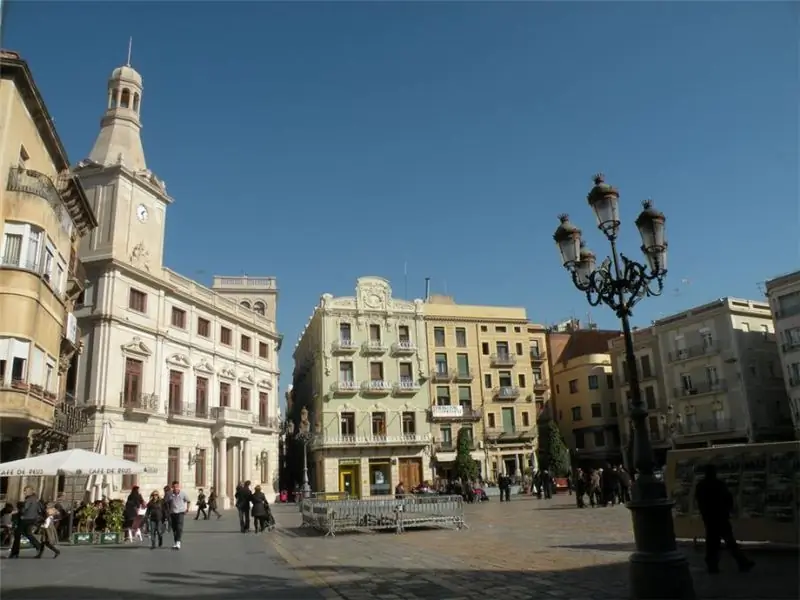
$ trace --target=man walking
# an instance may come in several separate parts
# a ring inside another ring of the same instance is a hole
[[[189,508],[190,502],[187,495],[181,489],[179,481],[173,481],[171,492],[165,500],[166,509],[169,514],[170,524],[174,539],[173,550],[180,550],[185,515]]]
[[[251,483],[248,479],[242,486],[237,489],[236,496],[236,504],[239,514],[240,528],[242,533],[246,533],[249,531],[250,523],[250,510],[252,498],[252,492],[250,488]]]
[[[37,558],[41,558],[44,547],[35,536],[34,529],[38,523],[43,520],[43,509],[42,505],[32,487],[26,487],[24,491],[25,495],[25,501],[19,504],[17,523],[15,529],[12,547],[8,558],[19,558],[21,541],[22,536],[25,536],[37,551]]]

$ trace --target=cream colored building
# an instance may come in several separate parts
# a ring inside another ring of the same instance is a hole
[[[768,303],[734,298],[724,298],[656,321],[652,329],[658,340],[661,359],[660,374],[669,397],[668,413],[673,420],[670,426],[674,446],[680,448],[701,447],[714,444],[780,440],[786,437],[787,422],[791,423],[770,308]]]
[[[666,453],[671,446],[670,424],[671,420],[669,393],[662,372],[662,361],[661,349],[653,328],[634,329],[633,334],[634,351],[642,399],[648,412],[647,423],[650,441],[658,464],[665,465]],[[609,350],[614,376],[615,401],[618,405],[619,427],[623,452],[629,448],[631,428],[630,416],[631,390],[623,337],[619,336],[609,340]]]
[[[619,332],[588,329],[557,334],[552,332],[551,337],[566,337],[558,345],[560,354],[551,358],[552,381],[555,392],[554,404],[557,409],[557,422],[561,433],[579,465],[597,467],[610,463],[616,465],[622,462],[620,439],[618,406],[615,396],[615,388],[611,358],[607,351],[609,341],[619,336]]]
[[[790,410],[796,437],[800,440],[800,270],[775,278],[766,283],[766,289],[772,313],[779,350],[782,372],[788,396]]]
[[[158,468],[158,474],[146,474],[116,482],[118,495],[134,484],[157,490],[172,480],[179,480],[192,498],[199,488],[217,487],[222,505],[228,507],[237,481],[249,479],[272,491],[278,474],[278,351],[281,339],[275,324],[277,285],[272,277],[216,277],[210,289],[163,266],[166,213],[173,201],[164,183],[147,167],[140,137],[143,84],[140,74],[128,65],[115,69],[101,98],[105,106],[99,135],[89,156],[75,167],[100,225],[82,241],[81,253],[90,282],[77,313],[85,351],[81,357],[76,394],[78,402],[93,411],[91,422],[75,444],[87,448],[96,447],[105,422],[111,423],[108,452]]]
[[[429,373],[422,300],[408,301],[393,298],[390,283],[381,277],[360,277],[357,282],[354,296],[340,297],[324,294],[300,337],[294,352],[295,363],[292,392],[293,420],[296,429],[302,429],[301,410],[308,410],[308,425],[313,437],[309,444],[310,481],[313,491],[346,492],[354,496],[392,495],[395,486],[402,481],[408,490],[431,477],[431,435],[427,415],[430,404],[429,388],[425,383]],[[302,473],[294,472],[293,477],[299,484]],[[301,468],[301,461],[293,461],[296,471]]]
[[[529,357],[533,379],[534,399],[537,421],[553,419],[553,409],[551,399],[552,392],[550,383],[551,379],[550,366],[547,349],[548,345],[547,337],[548,329],[540,324],[528,323],[527,329],[529,338]]]
[[[0,214],[0,416],[0,460],[7,461],[65,447],[66,439],[84,424],[65,400],[67,375],[79,348],[79,337],[76,319],[72,312],[74,299],[83,291],[85,276],[75,251],[79,240],[96,226],[96,220],[80,182],[70,174],[67,155],[26,62],[17,53],[0,51]],[[1,492],[17,499],[22,481],[3,478]]]

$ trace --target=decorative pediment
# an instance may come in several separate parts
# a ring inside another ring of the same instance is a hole
[[[183,368],[187,368],[191,366],[188,358],[184,355],[176,353],[177,354],[173,354],[166,359],[166,362],[170,365]]]
[[[194,366],[194,370],[200,372],[210,374],[214,374],[215,370],[212,364],[208,360],[204,359],[198,363]]]
[[[149,357],[153,354],[148,346],[138,337],[134,337],[131,342],[122,345],[122,353],[129,354],[145,357]]]
[[[236,380],[236,375],[234,369],[230,368],[221,368],[218,373],[219,377],[227,379]]]
[[[373,405],[372,409],[375,411],[387,411],[387,408],[382,404],[378,402],[377,402]]]
[[[251,384],[255,384],[255,380],[250,372],[245,374],[239,377],[239,381],[243,383]]]
[[[266,379],[260,379],[258,383],[258,387],[264,389],[268,390],[272,390],[273,388],[272,382]]]
[[[348,412],[354,409],[352,407],[349,403],[345,402],[345,403],[341,405],[338,412]]]

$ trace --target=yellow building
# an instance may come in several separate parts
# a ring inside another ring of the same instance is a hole
[[[566,333],[550,333],[550,342],[552,383],[554,387],[554,402],[556,421],[567,446],[572,450],[579,465],[600,466],[606,463],[618,464],[622,462],[618,421],[618,406],[615,400],[611,358],[608,352],[608,341],[621,335],[618,331],[577,330]]]
[[[74,372],[69,376],[73,356],[78,350],[80,337],[72,310],[74,301],[84,291],[85,273],[77,255],[78,242],[97,222],[81,185],[70,173],[67,155],[26,62],[16,53],[0,50],[0,112],[3,124],[0,152],[0,226],[2,230],[0,253],[0,430],[2,434],[0,460],[9,461],[49,449],[65,447],[66,438],[85,423],[64,400],[70,380],[74,385]],[[18,482],[2,481],[3,490],[11,497],[18,494]]]
[[[428,354],[432,362],[429,380],[431,399],[430,417],[434,439],[434,463],[437,475],[445,477],[451,474],[456,452],[455,444],[460,430],[467,428],[473,440],[472,456],[481,463],[481,475],[495,481],[500,473],[521,474],[534,454],[537,439],[535,399],[543,407],[545,387],[540,379],[534,388],[535,380],[531,365],[531,338],[525,308],[457,305],[451,297],[436,295],[429,297],[424,308]]]

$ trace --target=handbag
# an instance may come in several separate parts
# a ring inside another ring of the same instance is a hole
[[[139,508],[137,512],[138,516],[145,516],[147,512],[147,509],[145,508]]]

